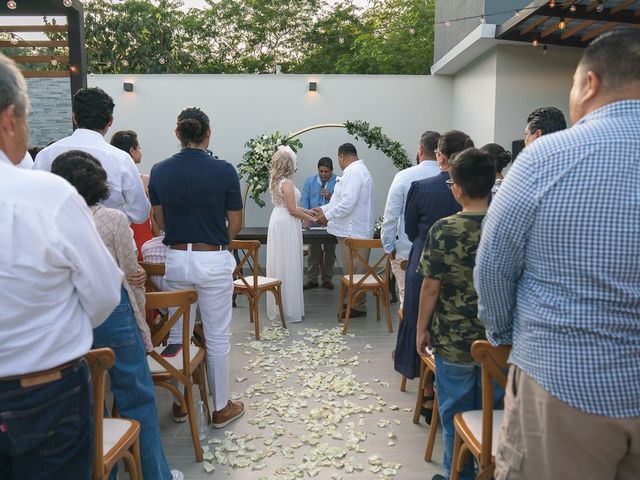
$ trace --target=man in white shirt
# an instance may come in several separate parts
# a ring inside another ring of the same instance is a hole
[[[89,153],[99,161],[106,172],[110,194],[109,198],[102,203],[107,207],[118,209],[124,212],[132,223],[143,223],[149,218],[150,206],[139,173],[131,156],[127,153],[109,144],[104,137],[113,121],[113,112],[114,104],[112,98],[100,88],[82,88],[74,95],[72,108],[74,124],[78,127],[71,136],[62,139],[43,149],[36,157],[33,169],[51,171],[51,165],[57,156],[69,150],[79,150]]]
[[[412,182],[437,175],[440,171],[435,158],[435,152],[440,134],[433,131],[427,131],[422,134],[418,148],[418,165],[402,170],[396,174],[389,190],[384,213],[381,231],[381,238],[384,251],[390,255],[392,259],[391,266],[398,285],[400,305],[400,311],[402,311],[404,298],[405,272],[402,266],[406,264],[412,244],[405,233],[404,222],[404,214],[408,192],[411,186]]]
[[[93,452],[93,426],[91,392],[88,367],[83,357],[92,346],[92,328],[101,324],[119,302],[122,274],[98,235],[86,203],[67,182],[53,175],[17,168],[26,151],[28,136],[28,100],[25,81],[13,62],[0,53],[0,241],[3,245],[0,255],[0,479],[52,478],[90,478]]]
[[[318,215],[318,223],[327,224],[327,232],[337,237],[343,271],[347,268],[349,261],[349,249],[345,243],[346,238],[367,239],[373,238],[374,228],[373,183],[370,173],[362,160],[358,158],[357,150],[351,143],[345,143],[338,148],[338,160],[343,173],[341,179],[337,182],[329,204],[313,209]],[[361,295],[357,303],[351,310],[350,317],[358,317],[366,315],[365,295]],[[361,274],[366,272],[366,266],[358,262],[355,266],[355,273]],[[368,261],[370,249],[363,249],[360,254]]]

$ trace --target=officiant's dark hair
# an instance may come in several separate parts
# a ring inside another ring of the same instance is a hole
[[[340,146],[338,150],[338,155],[358,156],[357,151],[354,145],[350,143],[345,143]]]
[[[317,168],[324,167],[326,167],[333,171],[333,164],[331,158],[327,157],[323,157],[319,159],[317,166]]]
[[[205,137],[210,126],[209,117],[200,109],[196,107],[190,107],[183,110],[179,115],[177,121],[177,129],[180,140],[183,147],[191,143],[201,143]]]

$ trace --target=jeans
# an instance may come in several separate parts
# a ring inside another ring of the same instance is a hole
[[[4,480],[34,479],[61,480],[72,478],[76,480],[87,480],[91,477],[93,453],[93,431],[92,397],[88,366],[82,359],[63,371],[61,379],[48,383],[26,388],[20,387],[20,380],[0,381],[0,478]]]
[[[93,348],[107,347],[114,350],[116,358],[114,366],[108,371],[116,404],[122,417],[137,420],[140,424],[140,445],[142,473],[144,478],[164,480],[170,480],[172,476],[169,470],[161,442],[154,386],[141,338],[126,291],[122,287],[120,303],[103,324],[93,330],[94,336]],[[115,478],[115,468],[110,478]]]
[[[436,354],[435,358],[436,368],[436,393],[438,397],[438,406],[443,432],[445,477],[450,479],[455,431],[453,421],[455,414],[467,411],[482,409],[482,393],[481,370],[480,365],[476,363],[458,363],[445,360]],[[475,476],[475,469],[472,462],[467,462],[459,478],[463,480],[473,480]],[[494,408],[500,408],[505,391],[494,382]]]
[[[169,250],[165,265],[165,284],[168,290],[196,289],[207,349],[207,374],[214,404],[214,410],[218,411],[227,406],[229,398],[229,365],[230,343],[230,325],[232,316],[233,272],[237,261],[228,250],[213,251]],[[177,327],[181,330],[181,324],[174,326],[170,338],[177,337],[174,331]],[[181,339],[177,343],[183,343]]]

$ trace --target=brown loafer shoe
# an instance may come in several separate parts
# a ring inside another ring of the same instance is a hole
[[[364,311],[357,310],[351,309],[350,313],[349,318],[354,318],[363,317],[367,315],[368,314]],[[346,316],[346,309],[344,310],[342,314],[342,315],[343,320]]]
[[[326,281],[324,281],[322,285],[325,289],[333,290],[334,288],[334,286],[332,282],[328,280]]]
[[[174,422],[179,423],[183,423],[186,421],[187,417],[187,411],[182,409],[177,403],[173,402],[172,401],[171,415]]]
[[[212,413],[212,426],[215,428],[223,428],[233,421],[239,418],[243,415],[245,411],[244,405],[241,401],[236,402],[229,400],[227,406],[221,410]]]
[[[312,289],[312,288],[316,288],[318,287],[318,283],[317,282],[309,281],[303,285],[303,290]]]

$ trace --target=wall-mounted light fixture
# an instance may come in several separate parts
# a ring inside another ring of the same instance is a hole
[[[308,88],[309,92],[317,92],[317,82],[309,82]]]
[[[134,87],[133,83],[129,82],[124,82],[123,85],[123,90],[126,92],[133,92],[134,88]]]

